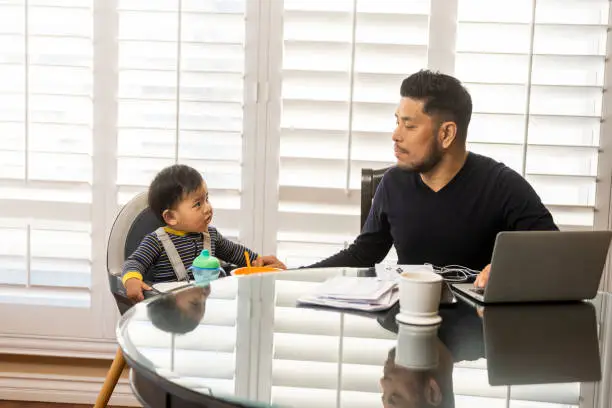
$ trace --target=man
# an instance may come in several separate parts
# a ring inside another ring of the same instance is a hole
[[[400,88],[401,99],[396,111],[396,126],[392,137],[397,164],[385,174],[376,192],[370,213],[361,233],[350,247],[312,266],[317,267],[345,266],[368,267],[383,260],[393,244],[396,248],[399,264],[419,264],[428,263],[438,266],[459,265],[481,271],[474,284],[482,288],[486,285],[495,238],[500,231],[524,230],[558,230],[551,215],[528,182],[510,168],[489,158],[466,151],[466,138],[472,111],[471,96],[458,80],[450,76],[429,71],[420,71],[405,79]]]

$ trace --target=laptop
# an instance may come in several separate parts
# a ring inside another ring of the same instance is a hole
[[[597,293],[612,238],[612,231],[514,231],[510,232],[499,232],[494,247],[489,278],[486,288],[475,288],[472,283],[453,284],[452,287],[466,296],[484,304],[495,303],[558,301],[575,301],[595,298]]]

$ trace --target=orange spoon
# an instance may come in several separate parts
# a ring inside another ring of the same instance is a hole
[[[244,253],[246,261],[247,267],[248,268],[250,269],[252,267],[251,264],[250,256],[248,252],[249,251],[245,251]]]

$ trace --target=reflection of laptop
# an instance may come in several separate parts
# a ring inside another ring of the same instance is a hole
[[[597,292],[612,237],[612,231],[565,232],[553,231],[517,231],[499,233],[495,243],[492,259],[489,280],[485,289],[474,288],[473,284],[454,284],[453,287],[467,296],[484,303],[534,302],[539,301],[573,301],[594,298]]]
[[[574,302],[572,303],[552,304],[492,305],[484,308],[483,317],[485,348],[489,385],[511,385],[600,381],[601,371],[596,315],[595,309],[590,302]]]

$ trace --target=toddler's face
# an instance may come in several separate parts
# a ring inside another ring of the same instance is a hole
[[[177,206],[176,209],[171,211],[168,223],[171,227],[182,231],[191,232],[206,232],[213,215],[213,210],[208,198],[208,191],[206,183],[204,181],[202,185],[198,190],[187,195]]]

